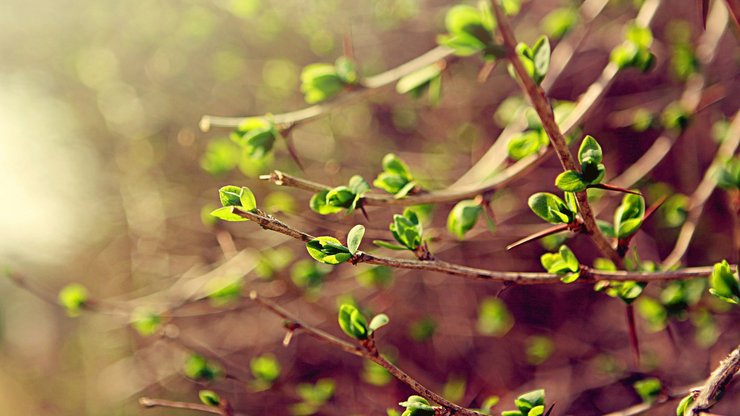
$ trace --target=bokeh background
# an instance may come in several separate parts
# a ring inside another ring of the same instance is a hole
[[[393,209],[373,209],[368,222],[361,215],[321,217],[308,210],[309,194],[260,182],[256,176],[278,169],[331,185],[343,184],[354,173],[373,179],[386,152],[396,152],[428,189],[445,187],[467,170],[491,145],[503,127],[495,114],[502,100],[519,92],[501,64],[482,85],[476,79],[482,63],[478,58],[455,60],[443,77],[443,100],[437,106],[394,93],[392,86],[313,122],[300,125],[290,133],[306,172],[299,171],[281,142],[266,160],[247,159],[227,138],[229,130],[199,131],[201,115],[250,115],[288,111],[305,106],[298,87],[301,67],[314,62],[334,62],[349,39],[362,74],[373,75],[434,48],[436,35],[444,31],[444,13],[453,3],[434,0],[281,0],[157,0],[97,1],[3,0],[0,13],[0,261],[35,283],[53,299],[66,283],[79,282],[108,307],[75,318],[4,280],[0,281],[0,414],[66,415],[190,414],[186,411],[144,410],[136,402],[142,395],[197,402],[197,391],[207,385],[229,399],[244,414],[289,414],[302,399],[295,386],[331,377],[336,386],[333,396],[316,411],[325,415],[380,414],[411,394],[408,388],[356,359],[303,335],[283,349],[281,321],[241,299],[220,307],[204,302],[178,306],[202,292],[213,278],[243,277],[246,291],[252,288],[336,335],[335,305],[350,296],[370,311],[388,313],[392,323],[378,335],[382,351],[426,385],[465,405],[478,406],[490,394],[503,397],[497,411],[511,407],[516,394],[545,387],[549,403],[557,402],[555,414],[599,414],[640,402],[631,383],[650,374],[672,387],[700,382],[739,339],[737,312],[705,295],[670,324],[673,342],[661,323],[637,321],[643,356],[641,368],[631,366],[623,303],[585,286],[514,287],[500,294],[500,286],[428,273],[396,271],[389,278],[381,271],[343,265],[321,275],[310,289],[290,277],[295,262],[308,257],[302,245],[249,224],[214,225],[202,212],[218,203],[217,188],[228,183],[252,187],[260,204],[305,231],[342,237],[357,222],[368,226],[367,240],[385,237]],[[659,127],[636,133],[617,116],[641,106],[656,114],[682,93],[684,81],[673,72],[670,58],[676,42],[693,43],[703,30],[694,1],[664,1],[654,22],[656,68],[648,74],[623,72],[581,130],[597,137],[606,151],[607,170],[619,172],[640,156],[661,132]],[[509,254],[504,245],[542,226],[526,207],[527,195],[551,188],[560,165],[554,158],[494,197],[493,209],[502,220],[493,234],[481,224],[460,244],[443,228],[450,205],[436,206],[428,226],[432,251],[445,260],[494,269],[540,271],[541,244],[529,244]],[[715,60],[705,70],[710,84],[722,86],[720,98],[699,112],[663,163],[640,186],[659,194],[692,193],[717,149],[711,129],[738,109],[736,30],[729,29],[719,43]],[[610,1],[550,96],[573,101],[595,80],[636,10],[632,1]],[[710,198],[685,263],[704,266],[733,256],[729,197],[719,190]],[[636,240],[641,258],[658,261],[671,250],[681,219],[650,221]],[[167,336],[143,337],[130,328],[128,312],[138,304],[164,311],[176,307],[180,315],[168,320]],[[580,2],[551,0],[526,3],[515,21],[518,38],[531,43],[541,32],[539,22],[551,9]],[[227,376],[210,383],[194,382],[183,374],[183,364],[192,350],[216,362]],[[254,385],[249,361],[264,353],[274,354],[283,371],[272,388],[262,391]],[[584,263],[596,256],[588,242],[578,238],[571,245]],[[727,415],[740,405],[736,387],[717,409]],[[645,292],[659,299],[660,286]],[[655,414],[672,414],[670,404]],[[610,195],[611,209],[621,198]]]

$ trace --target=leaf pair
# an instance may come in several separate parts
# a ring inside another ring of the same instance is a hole
[[[629,304],[633,303],[641,294],[644,288],[647,284],[645,282],[625,281],[600,281],[595,284],[594,289],[596,291],[604,291],[608,296],[621,299],[624,303]],[[612,271],[616,271],[616,265],[610,260],[603,258],[597,258],[594,262],[594,268],[598,270]]]
[[[728,190],[740,190],[740,156],[736,156],[733,158],[728,160],[719,167],[715,175],[716,175],[717,185],[722,188]]]
[[[734,304],[740,303],[740,283],[738,280],[737,272],[733,273],[728,262],[724,259],[723,261],[714,265],[714,268],[709,280],[710,284],[709,292],[713,295],[729,303]]]
[[[579,149],[578,155],[578,159],[581,166],[581,173],[573,170],[568,170],[562,173],[556,178],[555,185],[560,189],[567,192],[580,192],[585,190],[589,187],[599,183],[603,178],[605,174],[605,168],[602,163],[603,155],[601,147],[595,139],[588,134],[583,140]]]
[[[74,284],[69,284],[60,290],[58,297],[59,304],[65,308],[68,316],[73,317],[78,317],[88,301],[88,291],[82,284],[72,283]]]
[[[634,22],[628,26],[625,41],[613,49],[610,56],[610,61],[617,65],[620,70],[629,67],[635,67],[646,73],[654,65],[655,57],[650,51],[650,47],[653,41],[652,33],[649,28],[640,26]]]
[[[451,8],[447,13],[445,19],[445,24],[448,34],[438,36],[437,42],[454,50],[455,54],[459,56],[470,56],[480,52],[484,52],[484,59],[492,60],[501,55],[501,48],[494,43],[493,31],[495,26],[495,22],[488,2],[481,1],[478,8],[465,5],[458,5]]]
[[[517,406],[517,410],[512,410],[504,411],[500,414],[503,416],[540,416],[545,415],[545,393],[543,389],[532,391],[519,396],[515,401],[515,405]]]
[[[565,192],[565,201],[553,194],[545,192],[532,194],[528,200],[528,204],[531,210],[541,218],[550,223],[557,224],[571,224],[575,222],[578,208],[575,196],[571,193]]]
[[[399,402],[399,405],[407,409],[400,416],[434,416],[436,409],[434,406],[430,405],[429,401],[422,397],[417,395],[413,395],[409,396],[407,400],[403,402]]]
[[[561,275],[561,280],[565,283],[571,283],[578,279],[580,275],[580,265],[578,260],[572,251],[567,246],[562,245],[557,253],[546,253],[541,256],[541,265],[550,273]]]
[[[359,78],[356,69],[355,64],[348,58],[343,56],[337,59],[334,65],[323,63],[310,64],[303,69],[300,76],[301,84],[301,90],[304,94],[305,101],[309,104],[313,104],[321,102],[331,98],[337,94],[347,86],[357,84]]]
[[[384,314],[379,314],[373,317],[369,324],[364,316],[354,305],[348,304],[342,304],[339,309],[338,317],[338,321],[341,328],[348,336],[358,340],[365,340],[369,338],[374,331],[385,325],[389,322],[388,316]]]
[[[252,117],[244,120],[230,135],[230,139],[244,149],[249,156],[254,159],[262,159],[271,151],[277,138],[282,137],[274,123],[266,118],[262,117]]]
[[[422,244],[422,236],[423,228],[416,211],[411,208],[406,208],[402,215],[395,214],[389,228],[395,240],[401,245],[397,245],[378,240],[372,242],[381,247],[396,250],[407,250],[416,251]]]
[[[333,265],[339,264],[348,261],[351,257],[357,253],[360,244],[365,232],[365,227],[362,225],[356,225],[349,231],[347,239],[348,241],[347,246],[342,245],[340,241],[333,237],[325,236],[318,237],[308,242],[306,246],[308,253],[316,260],[323,263]]]
[[[239,210],[245,212],[249,212],[256,209],[256,200],[254,195],[250,189],[246,187],[241,187],[229,185],[219,189],[219,196],[222,207],[212,211],[210,215],[225,221],[234,222],[241,222],[249,220],[237,214],[233,210]]]
[[[383,170],[373,182],[376,187],[380,188],[393,195],[397,199],[404,198],[417,186],[405,163],[393,153],[390,153],[385,155],[382,161]]]
[[[327,190],[321,191],[313,195],[310,201],[310,208],[314,211],[322,215],[326,215],[340,212],[344,210],[349,214],[356,208],[358,203],[364,194],[370,190],[369,184],[359,175],[355,175],[350,178],[347,186],[340,186]]]
[[[548,38],[542,35],[531,48],[525,43],[521,42],[516,47],[516,52],[528,75],[538,86],[542,81],[547,73],[549,67],[551,50]],[[512,64],[509,64],[508,69],[509,73],[514,79],[518,79],[516,73]]]

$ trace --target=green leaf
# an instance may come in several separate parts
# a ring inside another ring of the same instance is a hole
[[[424,398],[417,395],[413,395],[409,396],[407,400],[403,402],[399,402],[399,405],[408,409],[401,416],[433,416],[435,413],[435,408]]]
[[[336,73],[342,82],[349,85],[356,84],[359,78],[356,70],[356,66],[354,62],[349,58],[345,56],[340,56],[335,62],[335,67]]]
[[[685,416],[686,411],[693,402],[694,398],[693,394],[690,393],[681,400],[678,405],[676,411],[676,416]]]
[[[305,101],[309,104],[314,104],[331,98],[342,90],[345,84],[337,73],[336,66],[329,64],[323,64],[319,63],[306,66],[303,70],[300,77],[302,83],[301,90],[304,94]]]
[[[483,210],[480,204],[473,200],[463,200],[456,204],[448,215],[447,226],[449,232],[461,240],[464,238],[465,233],[474,227],[480,214]]]
[[[348,336],[359,340],[363,340],[368,338],[370,332],[365,318],[357,308],[350,304],[344,304],[340,306],[338,317],[338,321],[341,328]]]
[[[583,140],[580,146],[578,154],[578,159],[581,164],[588,163],[600,164],[602,161],[603,155],[601,147],[597,141],[591,136],[587,135]]]
[[[306,245],[309,254],[316,260],[320,262],[333,265],[342,263],[348,261],[352,256],[352,255],[348,248],[343,246],[336,238],[326,236],[322,236],[309,241]]]
[[[501,5],[504,11],[507,16],[513,16],[519,13],[521,6],[521,0],[502,0]]]
[[[540,80],[544,78],[547,72],[549,66],[551,49],[548,38],[545,36],[541,36],[534,45],[532,49],[532,59],[534,66],[534,70],[535,78]]]
[[[422,244],[422,226],[414,209],[410,208],[406,208],[403,213],[403,215],[394,214],[393,221],[389,226],[390,231],[396,240],[398,242],[409,250],[414,251]]]
[[[291,268],[291,278],[295,285],[302,288],[311,289],[319,288],[322,284],[326,275],[331,269],[329,266],[306,259],[295,262]]]
[[[241,200],[242,188],[231,185],[230,185],[219,188],[219,195],[220,201],[223,207],[236,206],[241,206]]]
[[[243,276],[217,276],[208,281],[205,287],[205,290],[210,301],[213,306],[218,307],[228,304],[238,299],[241,295],[244,283]]]
[[[578,23],[579,17],[578,11],[572,7],[564,7],[553,10],[542,19],[542,29],[552,38],[558,39],[563,37],[566,34]]]
[[[370,333],[371,332],[373,332],[389,323],[389,317],[385,314],[378,314],[372,318],[369,324]]]
[[[580,264],[572,251],[567,246],[563,245],[559,249],[558,253],[546,253],[541,256],[541,264],[548,272],[563,276],[560,280],[566,283],[570,283],[576,280],[580,275]]]
[[[497,298],[489,297],[483,299],[479,306],[477,323],[476,327],[479,333],[490,336],[501,337],[510,331],[514,324],[514,319],[503,301]]]
[[[60,305],[65,308],[68,316],[73,317],[77,317],[88,301],[88,290],[81,284],[74,283],[67,285],[61,289],[58,295],[58,300]]]
[[[740,155],[728,160],[717,169],[715,176],[719,187],[728,190],[736,190],[740,189]]]
[[[740,303],[740,283],[735,273],[733,273],[728,262],[725,260],[715,264],[711,275],[709,279],[710,287],[710,293],[719,298],[729,303],[736,304]]]
[[[614,227],[615,233],[618,238],[625,238],[635,233],[641,225],[645,214],[645,203],[643,197],[639,195],[628,194],[623,197],[622,203],[615,212],[614,217]]]
[[[219,395],[215,392],[211,390],[200,390],[198,394],[200,401],[207,406],[217,407],[221,404],[221,399]]]
[[[543,192],[532,194],[528,200],[528,204],[531,210],[538,216],[546,221],[554,224],[565,223],[572,223],[575,219],[575,212],[571,211],[563,200],[554,194]]]
[[[149,308],[143,307],[138,307],[132,312],[130,322],[133,328],[142,336],[150,336],[156,333],[160,327],[162,320],[160,315]]]
[[[633,386],[635,390],[640,396],[645,403],[651,403],[655,401],[660,393],[662,389],[662,385],[659,379],[655,378],[646,378],[648,379],[641,380],[634,383]]]
[[[281,367],[274,355],[268,353],[252,358],[250,361],[250,370],[255,379],[271,384],[277,380],[281,372]]]
[[[358,195],[362,195],[371,189],[369,184],[359,175],[355,175],[350,178],[348,185],[349,189],[355,194]]]
[[[235,131],[230,134],[230,139],[244,149],[249,156],[255,159],[263,159],[272,149],[275,141],[280,135],[274,124],[269,120],[263,117],[251,117],[246,119],[239,125]]]
[[[212,380],[219,377],[222,373],[222,371],[218,365],[209,361],[201,355],[196,354],[192,354],[187,359],[184,366],[184,372],[187,377],[196,380]]]
[[[352,255],[356,254],[361,242],[365,232],[365,226],[357,224],[353,227],[348,234],[347,239],[347,246],[349,251]]]
[[[214,217],[225,221],[234,222],[239,222],[248,221],[248,219],[239,215],[233,212],[239,207],[233,206],[226,206],[214,210],[210,212],[210,215]]]
[[[242,187],[241,190],[240,201],[242,209],[246,211],[250,211],[256,208],[256,201],[255,197],[253,193],[250,189],[246,187]]]
[[[579,192],[583,191],[587,188],[588,184],[583,178],[581,174],[572,170],[567,170],[558,175],[556,179],[555,184],[560,190],[567,192]]]
[[[332,206],[327,204],[327,196],[330,191],[328,190],[323,190],[313,195],[309,203],[310,208],[314,211],[322,215],[327,215],[336,213],[344,211],[344,207],[338,207]]]
[[[530,410],[538,406],[544,406],[545,402],[545,391],[542,389],[538,389],[521,395],[515,400],[515,404],[520,411],[525,414],[528,414]]]
[[[547,140],[542,141],[543,134],[541,130],[529,130],[513,137],[507,144],[507,150],[509,157],[516,161],[520,160],[526,157],[534,154],[540,151],[540,149],[547,145]],[[545,139],[547,139],[545,134]]]
[[[404,246],[394,244],[381,240],[373,240],[373,244],[374,244],[382,248],[385,248],[393,250],[408,250],[408,248]]]

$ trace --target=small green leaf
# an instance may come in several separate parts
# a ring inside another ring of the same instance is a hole
[[[554,10],[547,14],[542,20],[542,29],[552,38],[559,39],[569,32],[578,22],[579,16],[577,9],[570,7],[563,7]]]
[[[200,399],[202,403],[208,406],[214,407],[218,407],[221,403],[221,399],[219,395],[215,392],[211,390],[201,390],[198,394]]]
[[[389,322],[389,317],[385,314],[378,314],[372,318],[369,324],[370,333],[375,331],[381,327],[387,325]]]
[[[322,215],[327,215],[336,213],[344,211],[344,207],[338,207],[332,206],[327,204],[327,196],[330,190],[325,190],[317,193],[313,195],[309,203],[310,209]]]
[[[348,336],[359,340],[363,340],[368,338],[370,332],[365,318],[357,308],[350,304],[344,304],[340,306],[338,317],[338,321],[341,328]]]
[[[250,211],[256,208],[256,201],[255,197],[253,193],[250,189],[246,187],[241,187],[240,204],[242,209],[246,211]]]
[[[693,402],[695,400],[693,394],[690,393],[681,400],[678,405],[676,411],[676,416],[686,416],[685,413],[688,408]]]
[[[349,251],[352,255],[356,254],[361,242],[365,232],[365,226],[357,224],[353,227],[348,234],[347,239],[347,246]]]
[[[567,170],[558,175],[556,179],[555,184],[560,190],[567,192],[579,192],[583,191],[587,188],[588,184],[583,178],[581,174],[572,170]]]
[[[483,209],[479,203],[473,200],[463,200],[456,204],[448,215],[447,225],[448,231],[459,239],[462,240],[465,234],[475,226],[479,216]]]
[[[646,378],[648,379],[641,380],[634,383],[633,386],[635,390],[640,396],[645,403],[651,403],[655,401],[660,393],[662,389],[662,385],[659,379],[655,378]]]
[[[146,307],[138,307],[132,312],[130,321],[133,328],[142,336],[150,336],[157,332],[161,325],[162,320],[159,314]]]
[[[413,396],[409,396],[407,400],[403,402],[399,402],[399,405],[407,409],[401,416],[433,416],[435,413],[435,409],[427,400],[420,396],[416,395],[411,395]]]
[[[547,72],[549,66],[551,49],[549,41],[546,36],[541,36],[534,45],[532,49],[532,59],[534,66],[534,70],[535,78],[540,80],[544,78]]]
[[[542,389],[538,389],[521,395],[515,400],[515,404],[520,411],[524,414],[529,414],[529,411],[538,406],[544,406],[545,402],[545,391]]]
[[[333,265],[342,263],[348,261],[352,256],[352,254],[347,247],[345,247],[335,238],[326,236],[322,236],[309,241],[306,245],[309,254],[316,260],[320,262]]]
[[[335,67],[336,73],[340,80],[344,83],[349,85],[356,84],[359,78],[356,70],[356,66],[354,62],[349,58],[345,56],[340,56],[335,62]]]
[[[578,159],[581,164],[586,163],[592,163],[597,164],[601,163],[603,158],[603,154],[602,149],[598,142],[591,135],[587,135],[583,140],[580,146],[578,154]]]
[[[398,242],[409,250],[414,251],[422,244],[422,226],[414,209],[410,208],[406,208],[403,213],[403,215],[394,214],[393,221],[389,226],[390,231],[396,240]]]
[[[532,211],[541,218],[548,222],[555,224],[564,223],[572,223],[575,219],[575,212],[571,211],[563,200],[553,194],[544,192],[540,192],[532,195],[528,200],[528,204]]]
[[[248,219],[239,215],[234,212],[239,207],[233,206],[226,206],[214,210],[210,212],[210,215],[214,217],[225,221],[234,222],[239,222],[248,221]]]
[[[88,301],[88,290],[81,284],[74,283],[67,285],[61,289],[58,295],[58,299],[61,306],[63,306],[70,317],[77,317]]]
[[[345,84],[337,73],[335,65],[318,63],[309,65],[304,68],[300,77],[302,83],[301,90],[304,94],[305,101],[309,104],[314,104],[331,98],[342,90]]]
[[[526,157],[541,151],[539,150],[548,144],[547,137],[541,130],[529,130],[512,138],[507,145],[507,150],[509,157],[516,161],[520,160]],[[543,142],[543,135],[545,139]]]
[[[241,202],[242,188],[231,185],[220,187],[219,192],[220,201],[223,207],[236,206],[241,206]]]
[[[715,175],[718,187],[728,190],[736,190],[740,189],[740,155],[728,160],[718,167]]]
[[[645,203],[643,197],[639,195],[628,194],[623,197],[622,203],[615,212],[614,217],[614,227],[615,233],[618,238],[625,238],[635,233],[642,224],[645,211]]]
[[[479,304],[478,317],[476,327],[479,333],[490,336],[501,337],[510,331],[514,324],[514,319],[503,301],[497,298],[487,297]]]
[[[271,384],[277,380],[281,372],[281,367],[274,355],[268,353],[252,358],[250,361],[250,369],[253,376],[257,380]]]
[[[196,380],[212,380],[218,377],[222,374],[222,371],[218,365],[209,361],[201,355],[196,354],[192,354],[187,359],[184,366],[184,372],[187,377]]]
[[[740,303],[740,283],[736,274],[732,272],[729,264],[725,259],[721,262],[715,264],[711,275],[709,279],[710,287],[710,293],[719,298],[729,303],[736,304]]]

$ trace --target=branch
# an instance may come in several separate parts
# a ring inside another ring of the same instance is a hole
[[[543,128],[547,133],[564,170],[572,170],[580,173],[580,168],[576,163],[555,120],[552,108],[542,89],[530,78],[516,53],[515,49],[517,42],[514,36],[512,29],[497,0],[491,0],[493,9],[507,54],[507,57],[512,64],[523,89],[529,98],[542,123]],[[585,227],[592,240],[602,254],[612,260],[619,268],[623,268],[623,260],[600,231],[595,221],[594,215],[588,202],[586,191],[576,193],[576,196]]]
[[[258,295],[254,290],[250,294],[250,298],[266,309],[289,322],[286,326],[292,330],[303,329],[310,335],[333,346],[351,354],[367,359],[381,366],[397,379],[407,385],[418,394],[433,402],[437,403],[445,409],[444,415],[478,416],[482,414],[475,411],[464,408],[447,400],[424,386],[409,375],[388,361],[375,350],[344,341],[301,320],[275,303]]]
[[[359,88],[330,101],[287,113],[271,115],[271,120],[283,129],[291,127],[297,123],[312,120],[337,109],[362,97],[375,90],[398,81],[400,78],[448,57],[452,54],[452,50],[443,46],[439,46],[399,66],[377,75],[363,79]],[[238,127],[246,118],[262,116],[225,117],[206,115],[200,120],[200,127],[202,131],[207,131],[212,127],[220,127],[233,128]]]
[[[706,172],[702,180],[690,198],[688,216],[680,231],[674,247],[670,254],[665,258],[661,264],[662,269],[669,268],[679,263],[686,252],[696,229],[705,204],[717,185],[715,174],[717,167],[735,154],[740,143],[740,110],[735,115],[726,137],[717,151],[714,160]]]
[[[477,280],[510,284],[524,284],[524,285],[561,283],[559,275],[541,272],[529,272],[495,271],[470,267],[439,260],[426,261],[394,258],[374,255],[359,250],[350,261],[354,264],[363,263],[386,266],[395,268],[431,271]],[[649,272],[617,271],[601,271],[585,266],[581,266],[581,277],[575,282],[582,283],[591,283],[602,280],[611,281],[642,281],[646,282],[680,280],[706,277],[712,273],[713,267],[695,267],[671,271]],[[235,209],[234,213],[255,222],[264,229],[274,231],[305,242],[312,241],[315,237],[292,227],[260,211],[254,212],[246,212]]]
[[[740,346],[737,346],[711,375],[700,391],[693,403],[686,409],[686,414],[692,416],[696,416],[709,409],[718,402],[723,391],[735,375],[740,369]]]
[[[160,399],[142,397],[138,400],[140,405],[146,408],[162,407],[169,408],[174,408],[191,410],[220,415],[223,416],[231,416],[232,412],[225,408],[216,407],[198,403],[183,402]]]

